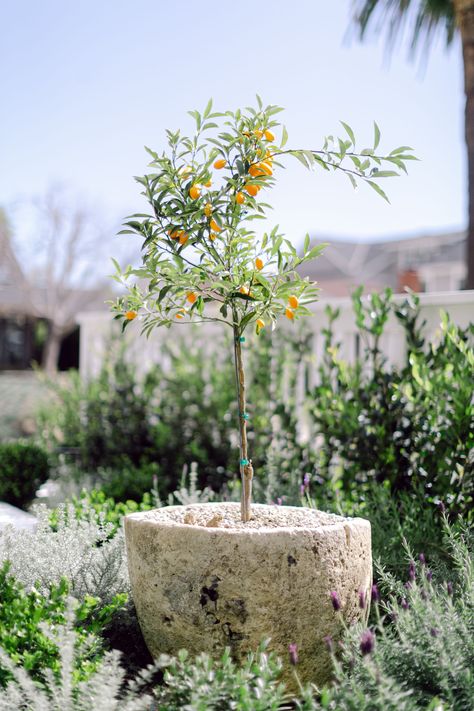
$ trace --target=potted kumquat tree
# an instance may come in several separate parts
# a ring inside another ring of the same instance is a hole
[[[311,313],[309,307],[318,297],[318,288],[298,272],[299,266],[321,254],[324,245],[312,246],[307,235],[301,254],[276,228],[260,237],[251,229],[252,221],[266,215],[266,196],[284,159],[294,156],[306,167],[346,174],[354,186],[361,180],[386,198],[377,180],[406,172],[405,162],[413,158],[407,146],[382,154],[377,152],[381,133],[374,123],[374,145],[357,153],[352,129],[344,122],[345,138],[326,137],[321,149],[287,149],[287,132],[275,119],[281,108],[272,105],[264,107],[258,96],[256,108],[215,113],[210,100],[203,113],[191,111],[197,127],[191,138],[168,130],[168,151],[161,154],[149,149],[151,172],[137,180],[152,211],[130,216],[122,233],[139,235],[143,241],[142,265],[122,271],[116,262],[116,279],[128,288],[113,307],[124,329],[137,320],[146,336],[156,327],[170,327],[175,324],[217,322],[232,330],[239,419],[240,449],[241,504],[219,503],[168,507],[125,517],[125,528],[129,566],[133,595],[144,636],[152,655],[186,648],[192,653],[203,651],[218,654],[228,645],[236,658],[257,647],[262,638],[272,637],[272,647],[284,657],[289,643],[298,645],[300,678],[321,682],[329,675],[330,657],[323,640],[326,635],[338,636],[337,626],[367,614],[359,606],[359,593],[366,595],[371,583],[370,523],[361,519],[347,519],[310,509],[251,504],[253,469],[248,444],[244,356],[247,330],[273,328],[280,317],[295,321]],[[329,593],[337,593],[343,615],[334,618]]]

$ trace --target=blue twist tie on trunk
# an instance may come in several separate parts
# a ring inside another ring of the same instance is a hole
[[[249,460],[245,459],[241,459],[240,461],[240,465],[243,466],[247,465],[249,464]]]
[[[245,340],[245,337],[240,337],[239,340],[239,342],[245,342],[246,338]]]
[[[244,412],[245,413],[240,413],[240,416],[243,418],[241,419],[248,420],[249,418],[249,414]]]

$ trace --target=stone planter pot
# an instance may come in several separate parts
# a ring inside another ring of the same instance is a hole
[[[372,580],[371,539],[370,522],[360,518],[350,519],[305,508],[253,505],[251,522],[240,523],[240,505],[232,503],[175,506],[129,515],[124,519],[129,571],[134,601],[144,638],[153,657],[163,653],[174,654],[184,647],[193,655],[204,652],[218,657],[227,645],[236,660],[255,650],[263,639],[271,638],[270,648],[280,656],[285,664],[283,677],[293,688],[293,677],[288,658],[288,643],[297,643],[299,656],[298,673],[301,680],[321,684],[328,680],[331,672],[331,660],[324,639],[328,635],[337,640],[341,632],[343,618],[348,625],[367,616],[369,610],[360,610],[359,591],[369,592]],[[341,602],[341,611],[335,614],[330,597],[332,590],[337,592]]]

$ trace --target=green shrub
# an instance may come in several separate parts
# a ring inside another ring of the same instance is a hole
[[[439,342],[425,343],[421,330],[418,299],[414,296],[395,302],[390,291],[363,301],[360,290],[354,294],[354,315],[362,348],[358,362],[352,366],[341,360],[333,332],[338,314],[329,309],[322,363],[313,364],[310,332],[293,329],[261,336],[248,342],[249,440],[255,469],[254,490],[256,500],[297,503],[304,474],[309,473],[315,486],[319,483],[317,499],[325,506],[331,506],[339,491],[351,501],[362,500],[370,483],[387,484],[392,492],[419,492],[432,502],[442,501],[453,513],[470,512],[474,498],[474,406],[471,399],[474,374],[473,326],[460,330],[443,318]],[[112,498],[140,500],[156,481],[163,501],[178,487],[183,467],[198,463],[200,489],[209,486],[224,496],[235,495],[238,485],[236,461],[238,438],[229,342],[216,340],[211,351],[203,341],[191,340],[165,346],[162,355],[167,367],[156,366],[141,380],[120,354],[105,364],[99,377],[87,384],[75,379],[70,386],[57,388],[58,403],[42,412],[42,433],[50,451],[62,444],[78,449],[80,470],[91,474],[99,486]],[[407,362],[401,367],[388,366],[382,354],[381,342],[389,315],[394,314],[402,328],[408,345]],[[303,410],[296,398],[299,368],[307,384],[317,374],[318,386],[307,389]],[[299,432],[303,411],[309,414],[310,435],[303,444]]]
[[[94,665],[84,674],[78,674],[77,668],[79,660],[87,658],[91,647],[101,643],[92,635],[85,636],[75,625],[76,610],[70,603],[65,612],[63,620],[56,624],[45,625],[43,632],[44,642],[58,650],[51,669],[46,670],[44,677],[39,684],[32,671],[13,660],[0,648],[0,665],[6,669],[9,679],[5,689],[0,688],[0,711],[11,711],[15,709],[26,711],[124,711],[149,711],[154,707],[151,696],[144,694],[144,685],[150,686],[153,680],[153,669],[143,672],[133,682],[125,683],[125,672],[119,663],[119,653],[115,650],[106,652],[95,660]]]
[[[142,461],[147,461],[153,446],[153,434],[150,420],[152,409],[150,400],[152,393],[147,380],[141,385],[134,367],[125,361],[123,351],[121,350],[104,364],[98,377],[84,382],[77,373],[72,372],[66,380],[48,382],[56,397],[53,401],[41,408],[38,414],[39,429],[41,440],[52,454],[57,451],[73,452],[82,471],[93,471],[98,467],[139,466]]]
[[[48,458],[44,450],[37,445],[22,443],[0,443],[0,500],[19,507],[26,507],[34,498],[39,487],[49,478],[49,465]]]
[[[176,658],[162,657],[158,664],[164,671],[163,686],[156,688],[157,711],[179,711],[186,708],[198,711],[220,711],[224,709],[234,709],[238,711],[277,711],[285,698],[285,686],[279,682],[280,662],[272,656],[265,653],[263,643],[257,653],[249,655],[246,661],[240,666],[232,661],[228,648],[220,660],[214,661],[207,655],[203,654],[194,659],[190,658],[186,651],[181,651]]]
[[[122,526],[123,517],[130,513],[149,510],[158,506],[160,502],[150,493],[145,493],[140,503],[134,500],[116,501],[102,490],[94,489],[90,491],[82,490],[79,496],[72,498],[71,503],[74,509],[74,514],[77,519],[84,519],[89,521],[93,515],[98,526],[111,525],[109,537],[113,536]],[[53,530],[57,530],[58,522],[61,518],[63,509],[55,509],[51,512],[49,520]]]
[[[45,670],[52,670],[55,674],[59,673],[59,657],[58,646],[55,640],[46,634],[43,628],[44,623],[54,626],[65,623],[65,613],[69,588],[68,583],[64,577],[58,585],[51,585],[44,596],[33,586],[28,592],[10,573],[8,563],[0,567],[0,646],[15,664],[21,665],[35,679],[44,680]],[[106,626],[110,625],[113,615],[126,603],[126,595],[118,595],[105,606],[97,598],[87,597],[75,610],[76,629],[84,647],[84,654],[77,658],[77,665],[74,671],[78,679],[86,677],[93,669],[98,658],[102,653],[102,644],[97,636]],[[0,665],[0,686],[4,686],[11,676],[7,669]],[[84,644],[89,639],[86,651]]]
[[[366,346],[361,360],[351,366],[340,359],[338,344],[334,343],[332,326],[339,314],[328,310],[329,326],[326,330],[325,358],[319,369],[321,382],[310,394],[314,432],[322,438],[318,471],[326,482],[337,480],[346,493],[358,490],[363,497],[366,482],[388,483],[392,492],[422,490],[428,499],[442,502],[454,512],[470,512],[474,498],[474,405],[472,399],[472,385],[474,373],[473,325],[462,331],[442,316],[442,335],[438,343],[425,344],[420,330],[418,299],[413,296],[400,305],[393,302],[390,289],[383,295],[373,294],[367,304],[363,303],[359,289],[353,296],[356,321],[361,341]],[[407,362],[403,368],[387,366],[380,348],[380,342],[388,316],[393,310],[404,330],[408,347]]]

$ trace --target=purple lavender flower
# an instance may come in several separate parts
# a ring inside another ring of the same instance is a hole
[[[306,491],[304,484],[301,484],[300,487],[300,496],[304,496]]]
[[[281,506],[283,502],[283,499],[280,497],[278,497],[276,501],[276,504],[279,506]]]
[[[409,604],[406,598],[403,598],[401,601],[400,605],[404,611],[409,609]]]
[[[365,609],[366,605],[366,594],[364,590],[360,590],[359,593],[359,608],[363,610]]]
[[[448,581],[447,584],[447,591],[448,595],[452,596],[453,594],[453,586],[452,582]]]
[[[363,655],[368,655],[373,651],[375,643],[375,635],[369,628],[362,633],[360,640],[360,650]]]
[[[331,591],[330,594],[331,601],[333,608],[335,612],[339,611],[341,608],[341,602],[338,593],[335,591]]]
[[[413,584],[409,581],[407,581],[404,585],[405,589],[409,590],[410,588],[411,590],[412,585]]]
[[[419,560],[422,566],[426,565],[426,559],[424,554],[423,552],[419,554]]]
[[[409,574],[408,572],[409,579],[410,581],[414,581],[416,577],[416,572],[415,565],[414,561],[410,561],[409,568]]]
[[[430,633],[432,637],[437,637],[439,633],[439,631],[435,628],[434,627],[430,629]]]
[[[426,578],[428,582],[431,582],[433,577],[433,573],[429,568],[426,573]]]
[[[304,486],[307,488],[309,488],[310,482],[310,475],[309,473],[305,473],[303,481]]]
[[[380,600],[380,594],[378,588],[376,584],[373,584],[371,590],[371,601],[374,603],[378,603]]]
[[[296,643],[289,643],[288,647],[290,662],[295,667],[298,663],[298,648]]]
[[[328,635],[323,638],[323,640],[327,648],[332,654],[334,646],[333,637],[332,639],[331,635]]]

